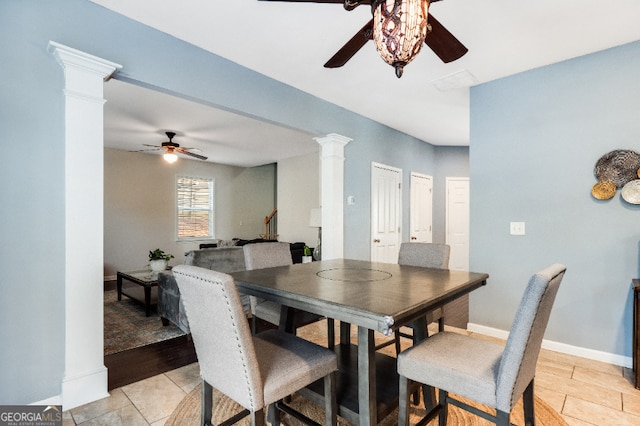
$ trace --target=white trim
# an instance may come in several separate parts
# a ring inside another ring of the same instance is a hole
[[[625,356],[571,345],[554,341],[543,339],[542,348],[553,351],[611,364],[628,368],[632,368],[633,362],[632,357]],[[510,332],[472,323],[468,323],[467,328],[468,331],[506,340]]]
[[[321,206],[322,239],[321,244],[322,248],[321,253],[322,259],[335,259],[344,257],[344,181],[344,146],[353,139],[333,133],[323,137],[317,137],[313,139],[321,146],[320,161],[320,176],[321,184],[320,188]]]
[[[108,396],[107,387],[107,370],[104,365],[103,336],[103,271],[104,267],[103,250],[104,175],[103,110],[103,82],[123,66],[51,41],[48,45],[48,50],[56,59],[64,71],[64,111],[65,189],[65,337],[64,372],[61,385],[61,400],[64,411]]]

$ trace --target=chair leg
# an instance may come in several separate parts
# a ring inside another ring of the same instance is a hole
[[[438,331],[443,333],[445,325],[444,321],[444,317],[443,316],[438,319]]]
[[[448,392],[440,388],[439,393],[439,403],[440,407],[439,418],[438,422],[439,426],[446,426],[448,418],[448,402],[447,400],[448,396]]]
[[[201,410],[201,426],[208,426],[212,425],[211,418],[212,420],[212,395],[213,393],[212,386],[203,379],[202,382],[202,391],[201,395],[202,399]]]
[[[324,377],[325,422],[325,425],[330,426],[337,426],[337,415],[338,407],[337,409],[336,391],[335,372],[333,372]]]
[[[335,327],[334,329],[335,322],[333,318],[327,318],[327,326],[328,344],[328,348],[333,350],[335,347]]]
[[[264,426],[265,422],[264,417],[264,409],[260,409],[260,410],[253,412],[250,413],[251,426]],[[276,423],[276,424],[272,423],[273,426],[278,426],[280,422]],[[277,410],[274,405],[273,409],[277,411]],[[271,406],[270,409],[271,411]]]
[[[496,426],[510,426],[510,413],[498,410],[496,410]]]
[[[396,353],[396,357],[401,351],[401,344],[400,339],[399,330],[394,333],[395,347]]]
[[[524,420],[526,426],[534,426],[535,424],[534,396],[534,380],[532,380],[524,391],[523,396]]]
[[[398,426],[409,426],[409,394],[408,396],[409,380],[405,376],[399,375],[399,398],[398,421]]]
[[[267,415],[268,419],[267,419],[271,426],[279,426],[280,424],[280,412],[278,408],[276,407],[276,403],[273,403],[268,406]],[[264,415],[263,413],[262,418],[264,421]],[[253,419],[252,421],[252,426],[253,426]]]

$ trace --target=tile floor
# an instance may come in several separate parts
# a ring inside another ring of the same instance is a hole
[[[546,350],[542,350],[539,358],[536,379],[536,394],[562,415],[570,426],[603,425],[640,425],[640,390],[636,390],[632,384],[632,374],[630,370],[622,367]],[[199,371],[197,363],[110,391],[110,397],[64,412],[64,426],[83,425],[162,426],[177,405],[199,382]],[[304,328],[299,334],[313,340],[322,339],[326,326],[322,323],[316,323]],[[384,349],[393,352],[393,346]]]

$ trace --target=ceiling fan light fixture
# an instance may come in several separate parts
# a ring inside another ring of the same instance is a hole
[[[169,163],[173,163],[177,161],[178,157],[177,156],[174,152],[173,149],[169,149],[163,156],[164,160]]]
[[[427,23],[429,0],[381,0],[373,3],[373,38],[378,52],[384,61],[394,67],[398,78],[402,76],[404,66],[411,62],[420,51],[425,41],[428,27]]]

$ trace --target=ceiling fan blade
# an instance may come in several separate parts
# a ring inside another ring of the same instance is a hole
[[[209,158],[208,157],[193,153],[193,152],[188,151],[184,148],[183,148],[177,147],[179,148],[175,148],[175,151],[179,153],[197,158],[201,160],[206,160]]]
[[[343,66],[354,55],[370,40],[372,39],[373,19],[372,19],[364,26],[331,58],[324,65],[325,68],[335,68]]]
[[[157,151],[161,149],[161,147],[156,147],[152,145],[150,145],[142,144],[146,146],[153,147],[149,149],[133,150],[127,151],[130,152],[144,152],[153,151]]]
[[[465,46],[436,19],[433,15],[429,14],[428,22],[431,27],[431,31],[426,36],[425,42],[431,49],[443,62],[448,63],[457,60],[466,54],[468,50]]]

